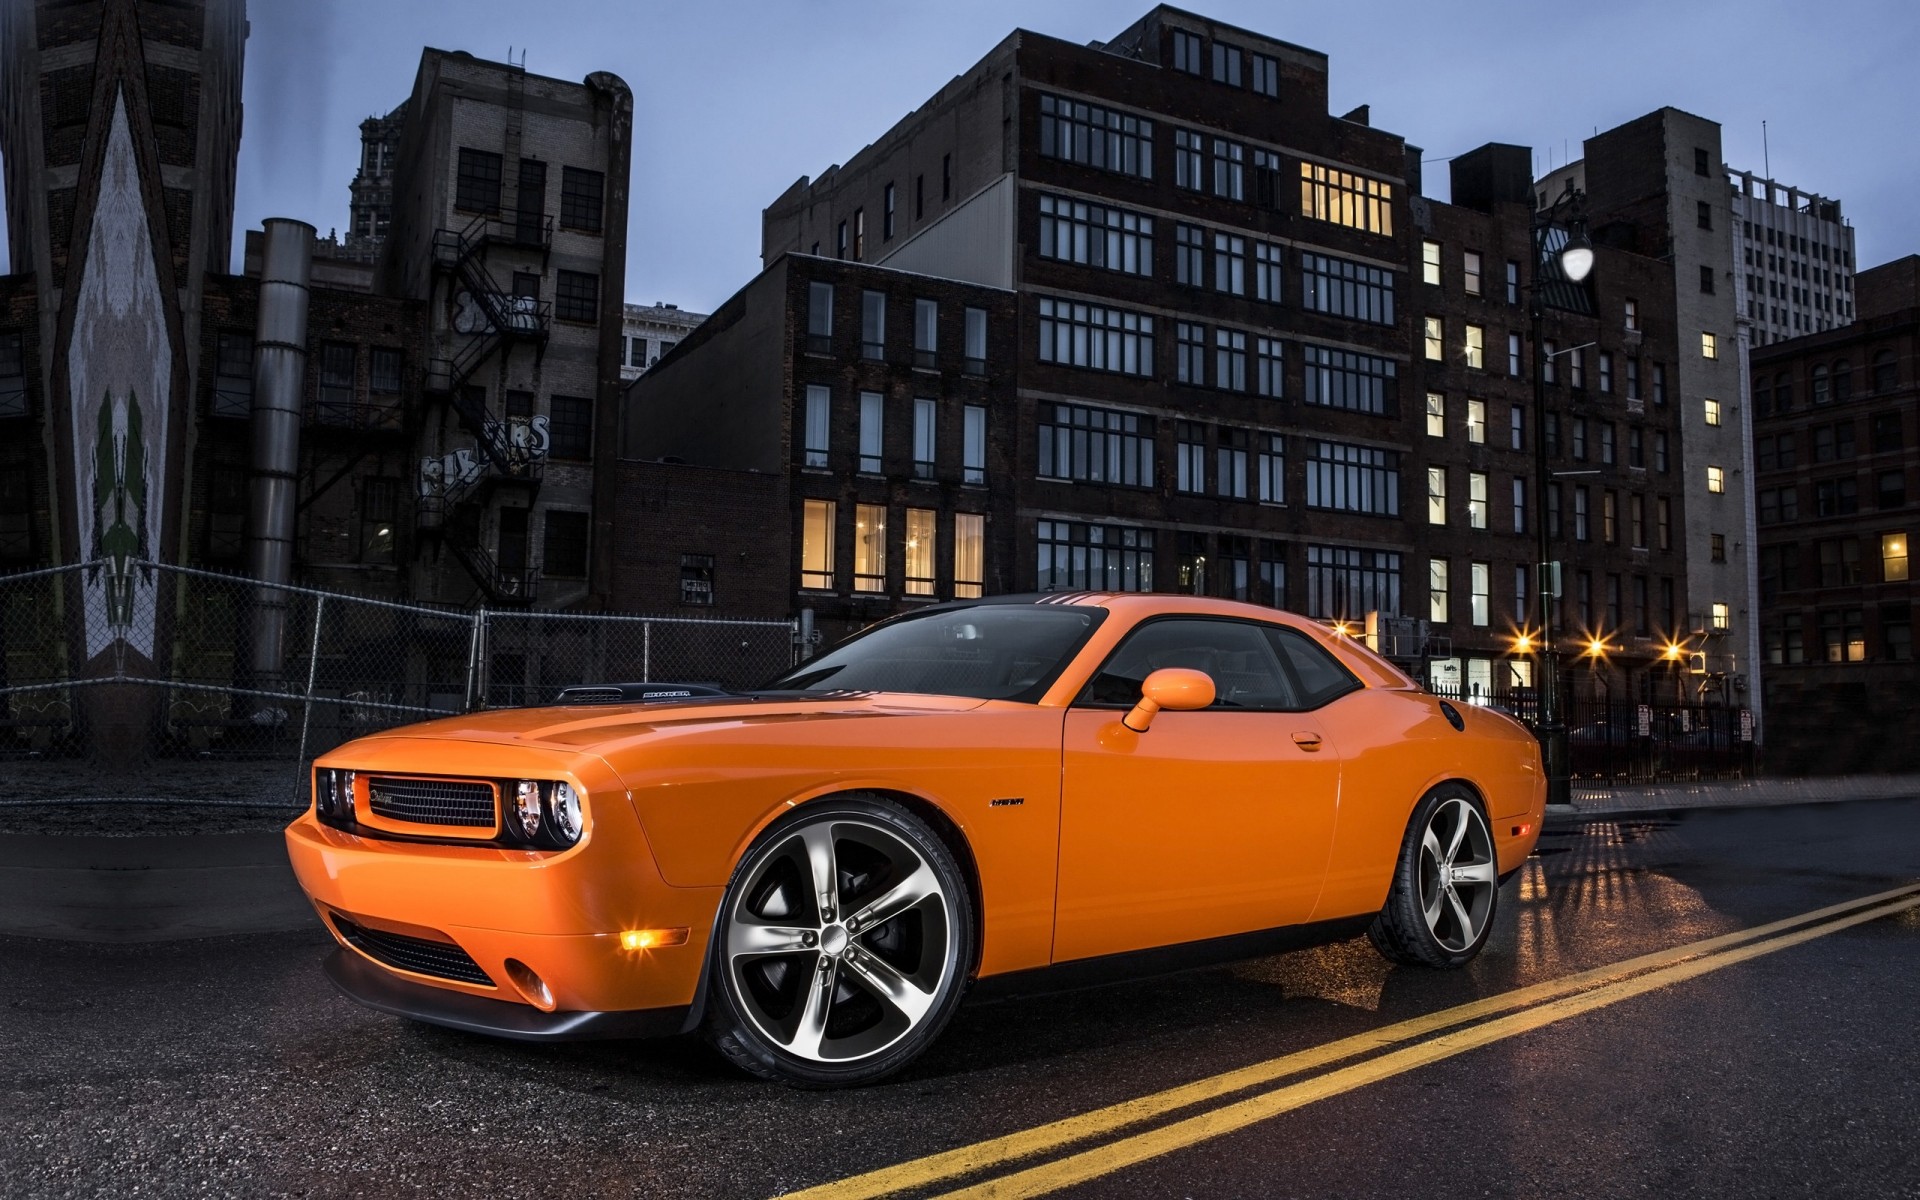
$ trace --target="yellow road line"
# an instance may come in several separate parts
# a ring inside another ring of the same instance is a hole
[[[786,1200],[861,1200],[937,1183],[1109,1133],[1178,1109],[1379,1050],[1444,1029],[1523,1006],[1549,1002],[1567,994],[1762,938],[1791,928],[1920,892],[1918,883],[1499,994],[1082,1114],[789,1194]]]
[[[1295,1084],[1281,1087],[1213,1110],[1060,1159],[945,1194],[940,1200],[1007,1200],[1044,1195],[1243,1128],[1305,1106],[1470,1050],[1870,921],[1920,907],[1920,896],[1910,898],[1707,957],[1686,961],[1447,1034]]]

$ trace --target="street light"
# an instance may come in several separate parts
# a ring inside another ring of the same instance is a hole
[[[1568,283],[1579,286],[1588,277],[1594,264],[1594,252],[1579,214],[1581,197],[1570,181],[1561,196],[1545,208],[1534,208],[1529,227],[1533,253],[1529,303],[1533,363],[1534,441],[1538,577],[1536,589],[1539,638],[1536,667],[1539,702],[1539,729],[1549,808],[1571,808],[1570,755],[1561,694],[1560,661],[1553,628],[1554,604],[1559,592],[1558,562],[1553,559],[1545,514],[1550,475],[1545,430],[1544,294],[1540,277],[1548,234],[1563,217],[1573,222],[1562,245],[1554,253],[1559,272]]]

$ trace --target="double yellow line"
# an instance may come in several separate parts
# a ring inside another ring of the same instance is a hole
[[[790,1194],[788,1200],[858,1200],[923,1189],[1113,1133],[1184,1108],[1368,1054],[1377,1056],[1060,1158],[974,1183],[944,1196],[1000,1200],[1047,1194],[1239,1129],[1332,1096],[1543,1026],[1861,924],[1920,907],[1919,883],[1503,993],[1072,1117]]]

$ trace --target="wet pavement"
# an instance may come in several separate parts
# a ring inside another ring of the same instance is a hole
[[[1362,940],[1202,972],[1074,994],[967,1006],[928,1055],[895,1080],[853,1093],[802,1093],[740,1077],[696,1040],[531,1048],[417,1026],[361,1009],[333,992],[317,967],[330,942],[315,929],[125,946],[0,938],[0,1195],[193,1195],[766,1196],[816,1185],[1072,1115],[1578,971],[1920,881],[1920,799],[1597,820],[1550,828],[1539,853],[1505,889],[1495,936],[1474,966],[1452,974],[1390,967]],[[1907,909],[1419,1066],[1082,1181],[1060,1196],[1920,1196],[1920,1021],[1920,909]],[[1031,1164],[1026,1161],[911,1192],[934,1195]]]

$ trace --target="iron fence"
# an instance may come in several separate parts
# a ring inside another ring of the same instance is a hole
[[[302,797],[311,759],[351,738],[382,729],[482,707],[549,702],[566,685],[602,682],[698,681],[743,688],[775,675],[794,661],[790,622],[491,610],[411,604],[129,559],[0,576],[0,785],[0,803],[135,798],[221,804],[294,802]]]
[[[1601,784],[1637,784],[1751,777],[1756,766],[1751,720],[1747,710],[1719,705],[1641,702],[1575,693],[1564,698],[1564,722],[1568,730],[1570,770],[1574,781]],[[1515,688],[1494,693],[1463,694],[1464,689],[1436,687],[1431,690],[1444,698],[1501,708],[1533,728],[1538,728],[1538,698],[1533,688]]]

